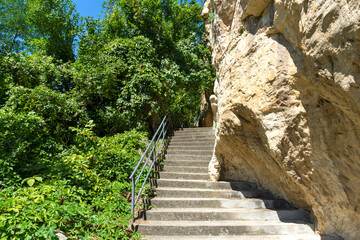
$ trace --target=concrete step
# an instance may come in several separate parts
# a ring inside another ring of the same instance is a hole
[[[204,131],[205,132],[210,131],[214,131],[216,130],[212,127],[198,127],[196,128],[186,128],[178,129],[174,132],[200,132]]]
[[[158,197],[171,198],[169,197],[178,198],[238,198],[242,199],[249,198],[254,198],[273,199],[273,196],[270,194],[260,190],[244,191],[222,190],[218,189],[214,189],[182,188],[170,188],[160,187],[156,189],[156,194]]]
[[[170,145],[178,145],[189,144],[193,145],[206,144],[215,144],[215,140],[213,139],[209,140],[201,139],[181,139],[179,140],[172,140],[170,141]]]
[[[189,161],[190,160],[194,162],[201,161],[205,161],[203,160],[210,162],[210,161],[212,158],[212,154],[206,155],[187,155],[171,154],[167,154],[165,158],[165,163],[170,160],[170,161],[175,160],[185,160]]]
[[[173,141],[178,140],[210,140],[208,141],[213,140],[214,142],[215,138],[215,135],[203,134],[199,135],[198,134],[194,135],[189,135],[179,136],[175,136],[171,137],[172,142]]]
[[[325,238],[321,236],[314,234],[293,234],[291,235],[262,235],[252,236],[248,235],[244,236],[171,236],[171,239],[167,236],[145,236],[144,239],[150,240],[338,240],[340,239],[330,238]]]
[[[184,150],[189,151],[200,150],[204,150],[213,151],[214,145],[215,144],[210,144],[208,145],[197,145],[199,146],[190,145],[186,146],[182,145],[170,145],[167,150],[168,151],[173,150],[178,151],[182,151]]]
[[[181,179],[198,180],[208,180],[209,178],[209,177],[208,173],[187,173],[169,172],[160,172],[160,178],[167,179]]]
[[[280,221],[284,222],[297,221],[309,221],[308,216],[306,212],[302,210],[280,210],[258,209],[246,209],[230,208],[226,209],[216,208],[155,208],[151,210],[146,212],[146,219],[152,221],[216,221],[231,220],[254,221]]]
[[[177,159],[171,160],[166,159],[164,163],[166,168],[166,166],[176,166],[183,167],[187,166],[202,167],[208,167],[209,163],[211,159],[210,157],[208,160],[202,160],[198,161],[192,160],[179,160]]]
[[[142,235],[183,236],[194,236],[198,235],[217,236],[251,235],[279,235],[314,234],[312,225],[301,222],[297,223],[285,223],[278,221],[238,221],[234,220],[232,221],[150,221],[147,223],[134,226]]]
[[[167,149],[167,154],[169,154],[169,156],[173,154],[176,155],[194,155],[198,156],[198,155],[202,156],[207,155],[212,155],[213,151],[213,149],[203,150],[179,150],[169,149],[168,151]]]
[[[215,132],[204,132],[196,133],[192,132],[187,133],[181,132],[175,132],[173,136],[171,137],[185,137],[192,136],[190,137],[201,136],[215,136]]]
[[[213,148],[214,144],[214,141],[212,140],[210,141],[193,141],[189,142],[185,141],[177,142],[171,142],[170,146],[168,147],[186,147],[190,146],[193,147],[210,146],[208,147],[212,146]]]
[[[159,208],[212,208],[225,208],[223,209],[232,208],[236,208],[259,209],[294,209],[290,204],[283,200],[279,199],[270,200],[252,199],[233,199],[211,198],[165,198],[157,197],[151,200],[151,205]]]
[[[158,179],[157,182],[159,187],[165,187],[186,188],[200,188],[213,189],[242,190],[246,190],[248,191],[257,189],[257,185],[255,183],[243,182],[215,182],[199,180],[187,180],[175,179],[177,180],[171,179]],[[206,171],[207,172],[207,168],[204,168]],[[189,169],[187,168],[182,168],[185,169]]]
[[[208,167],[202,167],[184,166],[165,166],[163,170],[164,172],[168,172],[185,173],[202,173],[207,174],[208,172]]]

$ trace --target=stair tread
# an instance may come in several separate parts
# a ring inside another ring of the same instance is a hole
[[[170,144],[177,143],[201,143],[199,142],[204,143],[213,143],[215,142],[215,138],[178,138],[174,139],[171,139]]]
[[[236,220],[223,220],[221,221],[148,221],[144,223],[144,225],[165,226],[179,226],[177,227],[189,226],[193,227],[194,226],[258,226],[265,225],[269,226],[274,225],[294,226],[303,225],[313,226],[314,225],[306,221],[283,222],[279,220],[263,221],[258,221]]]
[[[198,141],[189,143],[185,142],[177,142],[177,143],[172,141],[171,144],[173,146],[193,146],[192,144],[200,146],[206,145],[209,146],[213,146],[215,145],[213,140],[209,141],[209,140],[205,141]]]
[[[174,157],[180,156],[181,157],[185,157],[189,156],[194,157],[199,157],[198,155],[184,154],[170,153],[166,155],[168,156],[167,157],[171,156]],[[208,154],[206,155],[200,155],[203,157],[212,157],[212,154]]]
[[[209,174],[207,173],[191,173],[177,172],[172,172],[164,171],[161,173],[174,174],[189,175],[196,175],[194,176],[200,175],[204,175],[204,176]]]
[[[189,200],[194,201],[231,201],[268,201],[282,201],[284,200],[276,199],[269,199],[251,198],[242,199],[236,198],[231,199],[227,198],[211,198],[213,197],[207,198],[180,198],[162,197],[157,197],[153,199],[156,200],[164,200],[181,201],[185,201]]]
[[[216,212],[220,213],[227,212],[233,213],[234,212],[238,212],[242,213],[247,212],[251,213],[268,212],[304,212],[303,210],[293,209],[280,209],[276,210],[270,209],[256,209],[236,208],[152,208],[151,212],[181,212],[179,213],[189,212],[193,213],[200,212],[209,213]]]
[[[211,152],[214,150],[212,149],[207,149],[203,150],[203,149],[198,150],[190,149],[170,149],[166,150],[169,152],[169,151],[173,152],[177,151],[188,152]]]
[[[197,157],[199,155],[196,155],[190,154],[186,152],[186,154],[172,153],[167,153],[167,156],[193,156]],[[212,154],[205,154],[201,156],[207,156],[205,157],[209,156],[212,156]],[[208,152],[212,152],[212,150],[210,151],[205,151]],[[189,151],[189,152],[193,152],[191,151],[193,150]],[[199,151],[197,152],[201,152],[203,151]]]
[[[229,184],[229,185],[233,184],[234,185],[247,185],[252,187],[255,189],[257,189],[257,185],[254,183],[245,182],[241,181],[242,182],[231,181],[233,182],[227,181],[221,181],[215,182],[208,180],[190,179],[177,179],[165,178],[161,178],[156,181],[165,182],[171,182],[190,183],[205,183],[215,185]]]
[[[192,168],[197,169],[202,169],[206,168],[207,170],[207,167],[192,166],[191,166],[181,166],[181,168],[185,168],[190,169]],[[179,168],[180,170],[180,167]]]
[[[197,129],[195,130],[200,129],[198,130],[203,129],[214,129],[214,127],[184,127],[186,128],[181,128],[177,129],[177,131],[190,130]]]
[[[218,189],[200,188],[184,188],[166,187],[158,187],[157,190],[161,190],[178,191],[185,191],[202,192],[253,192],[251,191],[256,192],[262,191],[260,190],[254,190],[244,191],[240,190],[222,189]]]
[[[201,235],[195,236],[149,236],[145,236],[144,239],[155,240],[193,240],[204,239],[209,240],[207,239],[216,240],[269,240],[322,240],[324,239],[320,236],[314,233],[315,234],[303,234],[281,235],[269,235],[237,236],[239,235],[233,236],[199,236]]]
[[[160,204],[160,205],[168,202],[179,203],[174,206],[177,208],[181,207],[182,202],[186,203],[186,207],[190,208],[192,205],[192,208],[202,208],[200,207],[209,208],[210,204],[214,204],[215,208],[234,208],[235,205],[238,208],[246,208],[250,209],[255,208],[280,209],[297,209],[290,205],[284,200],[280,199],[254,198],[238,198],[216,197],[210,197],[206,198],[196,197],[184,197],[178,198],[163,196],[158,196],[151,200],[152,202]],[[170,206],[175,207],[170,204]]]
[[[175,160],[167,159],[166,159],[164,163],[166,166],[167,162],[205,162],[209,163],[211,161],[209,160],[181,160],[173,159]]]
[[[176,169],[176,167],[169,166],[165,166],[162,172],[166,172],[166,173],[170,172],[177,173],[200,173],[205,174],[203,173],[208,173],[208,167],[204,166],[205,167],[189,167],[191,166],[185,167],[185,166],[180,169]]]
[[[222,183],[242,183],[246,184],[248,182],[229,182],[225,181],[213,182],[209,180],[195,180],[179,179],[168,179],[162,178],[157,180],[164,181],[174,181],[179,182],[177,181],[184,182],[190,182],[207,183],[215,183],[213,184]]]

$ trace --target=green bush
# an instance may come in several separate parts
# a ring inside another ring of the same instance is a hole
[[[116,39],[106,44],[96,57],[99,61],[77,64],[77,71],[74,75],[74,80],[75,90],[79,95],[80,102],[86,102],[86,107],[89,114],[96,124],[95,132],[101,136],[110,135],[132,129],[148,130],[147,122],[143,119],[149,119],[151,115],[156,115],[162,98],[163,88],[159,70],[156,66],[157,60],[154,49],[149,39],[142,37],[138,37],[131,39],[124,38]]]
[[[46,165],[48,155],[47,152],[56,152],[59,147],[52,139],[47,130],[45,121],[34,112],[22,113],[16,113],[10,108],[1,108],[0,113],[0,188],[12,185],[17,183],[31,174],[40,172],[44,170],[43,165]],[[45,138],[47,142],[43,142]]]
[[[129,210],[129,204],[121,194],[122,185],[118,182],[110,183],[104,187],[100,193],[90,202],[83,199],[86,192],[80,188],[72,186],[66,180],[62,180],[45,184],[36,184],[36,186],[16,189],[14,187],[3,189],[0,195],[0,239],[58,239],[55,232],[62,231],[71,239],[87,239],[91,238],[108,239],[131,239],[138,238],[136,234],[127,232],[128,221],[132,217],[128,214]]]
[[[44,55],[40,53],[37,53],[32,55],[20,54],[13,54],[10,56],[3,58],[0,64],[2,68],[3,80],[8,84],[15,86],[22,86],[28,88],[34,88],[39,85],[44,85],[51,89],[63,92],[65,91],[72,81],[72,63],[64,63],[49,56]]]
[[[71,239],[98,237],[102,239],[129,239],[133,237],[137,238],[136,233],[127,232],[128,222],[131,218],[130,211],[130,205],[126,198],[131,189],[131,185],[128,179],[136,162],[139,160],[141,151],[145,147],[146,134],[133,131],[102,138],[96,137],[90,129],[94,126],[90,123],[85,129],[72,129],[76,132],[75,143],[71,149],[66,150],[56,158],[56,162],[50,164],[55,168],[49,174],[27,178],[23,181],[23,186],[9,186],[0,192],[0,226],[1,238],[24,239],[56,239],[55,231],[59,230],[64,232]]]
[[[35,112],[39,116],[45,121],[47,130],[56,141],[65,145],[69,145],[75,135],[69,131],[69,127],[84,126],[88,120],[87,114],[85,110],[77,100],[70,94],[60,93],[45,86],[41,85],[34,88],[12,87],[9,93],[10,96],[5,105],[17,113]]]

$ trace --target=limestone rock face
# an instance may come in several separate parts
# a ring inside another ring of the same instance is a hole
[[[312,211],[318,231],[322,234],[338,235],[351,240],[360,239],[360,0],[206,0],[203,13],[207,23],[208,37],[213,54],[213,63],[217,70],[217,80],[215,91],[217,98],[217,121],[216,144],[214,155],[209,167],[210,176],[214,180],[241,180],[252,181],[282,197],[294,204]]]

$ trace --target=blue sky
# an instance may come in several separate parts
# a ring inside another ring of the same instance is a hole
[[[89,16],[98,17],[99,14],[101,14],[103,0],[73,0],[73,1],[76,5],[77,10],[80,14],[82,16]]]
[[[77,10],[80,14],[82,16],[89,16],[98,17],[99,14],[101,14],[103,0],[73,0],[73,1],[76,5]],[[200,0],[196,0],[199,2],[200,2]]]

